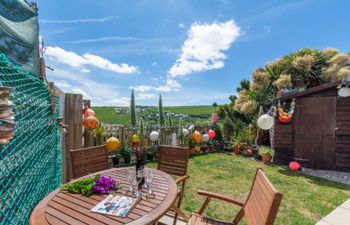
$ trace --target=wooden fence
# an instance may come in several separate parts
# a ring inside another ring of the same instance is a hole
[[[111,136],[117,137],[121,143],[121,147],[124,148],[124,147],[132,144],[132,137],[134,134],[138,134],[138,127],[118,125],[112,124],[108,124],[102,123],[102,126],[108,131],[109,135],[105,139]],[[170,145],[173,132],[178,133],[179,126],[156,126],[152,125],[150,126],[146,126],[144,132],[144,138],[145,142],[144,144],[146,148],[150,145],[151,141],[148,135],[153,131],[159,132],[159,143],[163,145]],[[202,123],[200,124],[193,124],[195,127],[195,129],[201,132],[206,132],[210,129],[212,129],[212,123]],[[187,128],[191,125],[183,125],[183,128]]]
[[[112,124],[101,123],[105,130],[108,131],[108,135],[104,136],[102,140],[97,140],[91,131],[84,129],[82,123],[83,117],[82,113],[84,105],[90,106],[90,100],[83,100],[83,96],[79,94],[61,93],[60,96],[62,108],[65,108],[62,112],[62,116],[64,119],[64,123],[67,127],[67,132],[62,132],[62,145],[65,145],[62,149],[62,178],[63,184],[73,178],[72,177],[70,158],[69,150],[71,150],[90,147],[99,145],[105,142],[111,136],[117,137],[121,143],[121,148],[132,145],[132,137],[134,134],[138,134],[139,127],[127,126]],[[145,127],[144,146],[147,148],[151,143],[148,135],[153,131],[158,131],[160,135],[159,139],[159,143],[165,145],[170,145],[173,132],[178,133],[178,126],[166,126],[150,125]],[[187,128],[191,125],[194,125],[196,130],[202,132],[206,132],[212,128],[212,124],[208,122],[209,123],[191,124],[184,124],[182,128]],[[188,138],[185,139],[185,144],[187,144]]]

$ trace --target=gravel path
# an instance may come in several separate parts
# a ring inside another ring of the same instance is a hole
[[[337,182],[342,183],[348,185],[350,185],[350,173],[348,172],[331,171],[325,170],[315,170],[303,167],[302,170],[303,173],[306,174],[313,176],[322,178],[328,180]]]

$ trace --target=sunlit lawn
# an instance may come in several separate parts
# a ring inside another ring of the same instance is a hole
[[[189,166],[189,174],[191,177],[188,181],[183,204],[183,210],[189,214],[195,211],[203,203],[203,198],[196,194],[196,190],[200,189],[205,190],[222,193],[243,201],[246,197],[248,193],[257,167],[262,167],[271,181],[279,191],[283,193],[283,197],[281,207],[275,224],[285,225],[306,224],[313,224],[329,213],[335,208],[350,197],[350,186],[340,184],[309,176],[304,175],[298,172],[293,172],[279,166],[267,166],[259,162],[249,159],[225,153],[213,153],[205,155],[201,155],[191,158]],[[238,207],[234,206],[218,201],[212,201],[206,211],[206,215],[216,218],[230,221],[238,210]]]

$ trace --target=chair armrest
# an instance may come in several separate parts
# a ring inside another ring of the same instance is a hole
[[[221,194],[210,192],[205,191],[201,190],[198,190],[198,192],[196,192],[200,195],[205,196],[208,198],[214,198],[220,200],[237,205],[243,207],[244,204],[241,202],[232,198]]]
[[[183,182],[189,178],[191,176],[185,175],[181,177],[180,176],[177,180],[176,178],[176,183],[177,185]]]

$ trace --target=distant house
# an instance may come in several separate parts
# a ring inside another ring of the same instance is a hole
[[[148,110],[148,106],[141,106],[137,105],[135,108],[135,111],[138,112],[147,112]]]
[[[129,109],[127,108],[114,108],[114,111],[119,114],[125,114],[129,113]]]

